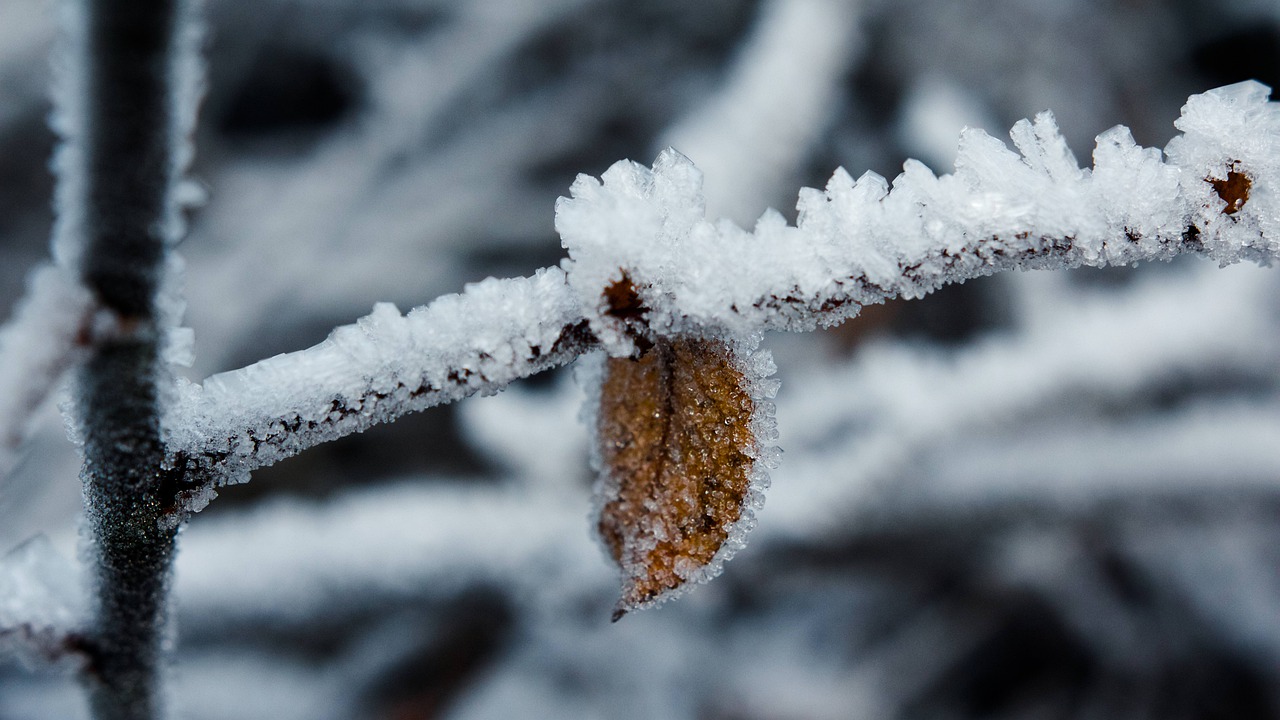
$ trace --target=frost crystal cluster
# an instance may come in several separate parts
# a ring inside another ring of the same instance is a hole
[[[1269,88],[1253,80],[1190,97],[1176,125],[1182,132],[1162,151],[1136,145],[1126,127],[1117,127],[1098,135],[1093,169],[1081,169],[1048,112],[1015,124],[1010,134],[1017,152],[978,129],[963,132],[953,174],[936,176],[922,163],[909,160],[891,186],[874,172],[855,179],[840,168],[822,191],[806,188],[799,195],[797,225],[789,226],[778,212],[766,212],[751,231],[705,218],[700,174],[691,161],[672,149],[661,153],[651,169],[629,161],[616,163],[598,179],[581,175],[557,208],[557,226],[571,259],[565,263],[570,282],[589,310],[593,330],[612,352],[628,353],[634,336],[701,332],[747,334],[765,329],[798,330],[831,325],[856,314],[862,306],[892,297],[916,298],[943,285],[1012,268],[1115,265],[1170,258],[1182,252],[1204,252],[1222,264],[1274,258],[1280,248],[1280,201],[1274,189],[1280,179],[1280,108],[1268,102]],[[621,307],[610,299],[624,291],[635,295]]]
[[[72,650],[65,645],[68,634],[78,629],[85,619],[84,594],[77,567],[61,556],[45,537],[39,535],[0,558],[0,658],[11,652],[32,665],[62,660]]]
[[[246,368],[209,377],[202,385],[183,384],[173,407],[168,435],[174,464],[209,465],[224,483],[246,480],[248,472],[322,442],[359,431],[410,412],[477,393],[492,393],[516,379],[565,362],[580,343],[573,331],[581,315],[559,269],[548,269],[528,278],[484,281],[403,315],[392,304],[381,304],[357,323],[335,329],[325,341],[309,349],[264,360]]]

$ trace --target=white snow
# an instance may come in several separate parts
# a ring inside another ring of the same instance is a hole
[[[488,280],[468,286],[462,294],[444,296],[405,315],[387,302],[356,323],[335,329],[325,341],[309,349],[270,358],[242,369],[213,376],[200,385],[181,384],[166,429],[171,453],[204,462],[217,458],[225,482],[243,481],[247,472],[307,448],[429,406],[475,394],[496,392],[511,381],[572,359],[577,352],[565,353],[554,345],[581,316],[559,269],[548,269],[528,278]]]
[[[1166,149],[1170,163],[1182,169],[1181,185],[1192,219],[1202,230],[1201,239],[1223,264],[1243,259],[1259,259],[1265,262],[1280,252],[1280,195],[1276,189],[1280,178],[1280,104],[1266,101],[1271,88],[1254,81],[1247,81],[1190,97],[1175,124],[1183,134],[1171,140]],[[1223,214],[1224,203],[1204,180],[1211,179],[1224,180],[1233,166],[1253,179],[1253,188],[1241,212],[1230,215]]]
[[[73,275],[61,268],[41,267],[30,274],[28,291],[9,322],[0,328],[0,481],[13,469],[19,449],[28,432],[35,412],[56,386],[77,355],[78,337],[85,329],[92,310],[90,294]]]
[[[51,243],[54,260],[61,267],[78,268],[83,247],[83,205],[80,201],[85,191],[87,161],[83,141],[85,134],[84,102],[88,94],[85,74],[87,46],[85,38],[86,11],[77,2],[57,2],[59,33],[51,63],[53,80],[52,95],[54,101],[49,123],[59,139],[51,165],[57,177],[54,196],[55,220]]]
[[[58,553],[44,536],[37,536],[0,558],[0,657],[9,653],[16,654],[19,659],[34,665],[60,660],[65,649],[58,646],[68,633],[79,629],[85,618],[85,594],[77,567]]]
[[[1280,216],[1273,187],[1280,178],[1280,112],[1259,83],[1247,82],[1191,97],[1177,126],[1185,133],[1171,142],[1164,163],[1158,151],[1136,147],[1122,128],[1099,136],[1095,170],[1081,169],[1048,112],[1015,124],[1010,134],[1018,154],[978,129],[963,132],[954,175],[936,176],[921,163],[909,160],[889,191],[882,178],[869,173],[856,181],[838,169],[824,191],[801,190],[795,228],[771,210],[762,215],[751,232],[706,218],[701,175],[691,161],[672,149],[660,154],[651,169],[627,160],[614,165],[598,179],[581,175],[557,205],[557,227],[571,258],[564,263],[571,284],[591,314],[592,327],[611,353],[630,353],[632,335],[708,332],[739,336],[764,329],[806,330],[854,315],[863,304],[895,296],[916,297],[942,285],[1011,268],[1122,264],[1167,258],[1202,244],[1209,255],[1225,265],[1245,258],[1268,262],[1280,248]],[[609,314],[604,289],[625,276],[635,285],[646,310],[641,329]],[[1228,215],[1208,179],[1223,179],[1232,167],[1252,179],[1255,189],[1238,213]]]

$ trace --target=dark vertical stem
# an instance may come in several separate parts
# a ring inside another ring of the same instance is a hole
[[[78,394],[85,437],[85,504],[96,566],[96,614],[86,642],[94,659],[88,683],[94,716],[99,719],[151,720],[162,713],[162,635],[176,530],[161,521],[173,502],[161,479],[162,456],[157,390],[160,368],[155,296],[165,261],[164,229],[173,177],[172,116],[174,86],[172,71],[179,0],[88,0],[85,150],[83,277],[115,322],[84,367]]]
[[[87,114],[87,247],[83,270],[87,283],[97,292],[103,304],[125,318],[152,319],[153,301],[165,249],[162,234],[173,162],[171,139],[173,85],[171,71],[178,0],[90,0],[88,43],[89,72]]]
[[[149,337],[104,345],[84,368],[80,391],[85,432],[85,503],[96,555],[96,616],[88,637],[93,664],[89,682],[95,719],[150,720],[158,716],[160,703],[161,636],[175,532],[160,525],[165,502],[160,496],[159,467],[162,455],[156,418],[155,342]]]

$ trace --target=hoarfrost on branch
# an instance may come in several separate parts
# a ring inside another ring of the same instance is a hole
[[[387,304],[354,325],[336,329],[323,344],[180,387],[168,430],[171,461],[213,471],[219,482],[243,480],[244,473],[315,445],[432,405],[502,388],[511,381],[570,361],[599,342],[612,353],[630,354],[635,337],[689,332],[745,336],[763,330],[805,330],[837,324],[868,304],[894,297],[916,298],[943,285],[1011,269],[1120,265],[1171,258],[1182,253],[1203,254],[1223,265],[1246,260],[1268,263],[1280,252],[1280,110],[1260,83],[1248,82],[1190,97],[1176,126],[1184,132],[1161,151],[1137,146],[1122,126],[1099,135],[1092,169],[1081,169],[1046,112],[1010,131],[1020,155],[979,130],[964,131],[954,174],[937,177],[921,164],[910,160],[892,186],[870,172],[857,180],[837,169],[825,191],[801,190],[796,227],[771,210],[750,231],[704,218],[699,172],[677,151],[664,151],[651,169],[626,160],[613,165],[599,180],[581,175],[557,208],[557,225],[570,259],[529,279],[487,280],[403,316]],[[611,310],[605,288],[631,282],[640,301],[638,311],[621,316]],[[1229,177],[1243,179],[1243,197],[1233,197],[1223,188]]]
[[[802,189],[797,205],[799,220],[793,228],[777,212],[766,212],[751,231],[705,218],[699,171],[674,149],[661,154],[651,169],[632,162],[617,163],[598,180],[581,175],[557,208],[557,227],[569,252],[568,280],[581,297],[597,336],[614,352],[629,353],[629,335],[719,332],[741,335],[762,330],[806,330],[837,323],[858,313],[862,306],[894,297],[916,298],[943,285],[1010,269],[1118,265],[1171,258],[1184,252],[1203,253],[1225,265],[1247,259],[1269,263],[1280,249],[1280,200],[1273,188],[1280,177],[1280,107],[1267,101],[1268,87],[1247,81],[1190,98],[1176,124],[1184,133],[1170,142],[1165,152],[1137,146],[1126,128],[1118,127],[1099,135],[1092,170],[1080,169],[1048,112],[1016,124],[1010,133],[1020,155],[978,129],[963,132],[954,174],[937,177],[920,162],[908,161],[891,188],[883,178],[870,172],[855,180],[843,169],[837,170],[824,191]],[[601,290],[621,281],[635,286],[641,311],[613,318]],[[1226,197],[1230,178],[1247,197]]]

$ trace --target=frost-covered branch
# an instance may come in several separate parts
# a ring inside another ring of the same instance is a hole
[[[0,482],[14,466],[18,449],[25,438],[34,412],[53,390],[64,373],[74,362],[79,348],[87,334],[92,308],[91,297],[79,281],[64,269],[44,266],[31,275],[28,294],[22,299],[12,319],[0,329]]]
[[[1137,146],[1126,128],[1118,127],[1099,135],[1093,170],[1080,169],[1048,112],[1015,125],[1011,133],[1021,157],[978,129],[962,133],[955,174],[937,177],[919,162],[909,161],[892,186],[871,172],[855,180],[841,168],[822,191],[807,189],[800,192],[798,225],[791,227],[777,212],[766,212],[752,232],[704,218],[700,173],[685,157],[665,151],[651,169],[630,162],[617,163],[598,180],[581,175],[557,208],[557,227],[571,256],[566,272],[592,318],[593,331],[613,352],[628,353],[635,338],[688,332],[746,334],[767,330],[807,330],[839,323],[866,305],[894,297],[915,298],[945,285],[1009,269],[1117,265],[1167,259],[1182,253],[1203,253],[1224,264],[1247,259],[1270,262],[1280,249],[1280,106],[1267,102],[1267,86],[1246,82],[1190,97],[1176,126],[1184,132],[1161,151]]]
[[[47,539],[40,535],[0,558],[0,657],[11,654],[32,665],[57,664],[80,666],[87,660],[80,635],[85,613],[84,602],[85,596],[78,569],[55,551]]]
[[[323,343],[306,350],[274,357],[242,369],[213,376],[200,385],[183,385],[167,435],[173,466],[205,468],[219,474],[223,482],[241,481],[248,472],[310,447],[422,409],[478,393],[496,392],[512,381],[569,362],[595,343],[560,269],[547,269],[529,278],[486,281],[469,286],[463,294],[445,296],[404,316],[391,304],[382,304],[358,323],[336,329]]]
[[[565,272],[549,268],[528,279],[489,280],[404,315],[385,304],[355,325],[339,328],[323,344],[182,387],[168,432],[169,466],[207,471],[218,483],[241,481],[246,473],[312,446],[433,405],[499,389],[511,381],[570,361],[602,340],[612,352],[630,352],[635,338],[686,332],[751,333],[769,329],[802,330],[839,323],[867,304],[896,296],[917,297],[941,286],[1009,269],[1112,265],[1171,258],[1182,253],[1206,254],[1224,264],[1246,259],[1269,262],[1280,250],[1280,152],[1280,114],[1259,83],[1244,83],[1190,98],[1177,125],[1183,132],[1164,151],[1138,147],[1122,126],[1100,135],[1092,170],[1080,169],[1047,113],[1017,124],[1011,133],[1021,157],[978,130],[963,134],[956,174],[938,177],[911,160],[890,191],[884,180],[870,173],[856,181],[839,169],[824,192],[806,189],[799,196],[800,223],[792,228],[776,213],[767,213],[752,232],[703,219],[699,172],[678,153],[663,153],[652,170],[623,161],[597,181],[583,175],[557,209],[557,224],[570,255]],[[199,507],[210,497],[204,488],[187,488],[189,506]]]

